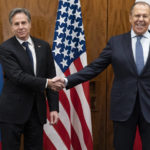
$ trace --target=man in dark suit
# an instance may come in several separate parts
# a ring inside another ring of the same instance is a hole
[[[14,36],[1,44],[0,49],[0,61],[2,65],[4,73],[5,78],[4,85],[0,99],[0,124],[2,139],[2,150],[19,150],[20,144],[20,139],[22,132],[24,135],[24,150],[42,150],[43,143],[43,124],[46,123],[46,98],[47,98],[50,110],[50,120],[51,124],[56,124],[58,120],[58,110],[59,112],[58,103],[58,93],[52,90],[56,88],[53,84],[52,78],[56,76],[55,70],[54,63],[49,44],[42,40],[34,38],[30,36],[31,22],[31,17],[29,11],[23,8],[16,8],[11,11],[9,16],[9,20]]]
[[[149,53],[150,45],[150,32],[149,34],[148,29],[150,22],[150,7],[147,3],[143,2],[137,2],[132,6],[129,19],[132,26],[131,32],[116,36],[112,37],[108,42],[106,46],[98,58],[79,72],[69,76],[65,79],[58,78],[62,83],[65,82],[67,89],[72,87],[80,83],[84,82],[93,78],[100,73],[110,64],[112,65],[114,72],[114,79],[112,87],[111,96],[111,104],[110,117],[113,121],[114,129],[114,146],[116,150],[132,150],[137,126],[138,124],[142,142],[143,150],[150,150],[150,94],[150,51]]]

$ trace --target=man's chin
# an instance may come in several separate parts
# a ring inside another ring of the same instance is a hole
[[[139,29],[134,32],[139,35],[143,34],[148,30],[143,29],[145,30],[141,29]]]
[[[18,36],[18,38],[22,40],[26,40],[26,37],[24,36]]]

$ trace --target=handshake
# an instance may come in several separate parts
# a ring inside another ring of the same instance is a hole
[[[48,79],[48,88],[52,89],[53,90],[58,92],[64,88],[65,88],[66,84],[65,83],[65,79],[60,77],[55,77],[51,79]]]

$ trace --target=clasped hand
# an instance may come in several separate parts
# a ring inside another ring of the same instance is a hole
[[[51,79],[48,79],[48,88],[52,88],[51,89],[58,92],[59,91],[63,89],[64,87],[65,89],[65,82],[64,78],[59,77],[55,77]]]

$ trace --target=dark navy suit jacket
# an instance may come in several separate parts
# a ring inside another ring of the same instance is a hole
[[[4,85],[0,99],[0,121],[4,122],[15,123],[25,123],[29,117],[34,103],[37,108],[39,117],[42,124],[46,122],[46,96],[50,107],[50,111],[54,110],[58,111],[58,93],[55,92],[49,89],[45,89],[46,82],[46,78],[52,78],[56,75],[55,70],[54,63],[51,52],[49,44],[47,42],[34,38],[32,38],[35,48],[36,58],[37,60],[36,77],[33,72],[32,66],[26,52],[14,36],[3,43],[0,47],[0,61],[2,65],[5,77]]]
[[[133,55],[132,48],[131,38],[131,34],[130,32],[121,35],[112,37],[108,42],[106,46],[101,53],[99,57],[86,67],[84,69],[77,73],[67,77],[68,81],[67,89],[68,88],[70,88],[82,82],[84,82],[91,79],[96,76],[100,73],[110,64],[112,65],[114,73],[114,79],[112,87],[111,96],[111,105],[110,116],[112,120],[119,121],[123,121],[127,120],[130,116],[134,108],[135,103],[137,94],[138,91],[139,95],[139,98],[141,109],[145,119],[149,122],[150,122],[150,53],[147,60],[147,61],[141,74],[139,75],[138,75],[136,66]]]

